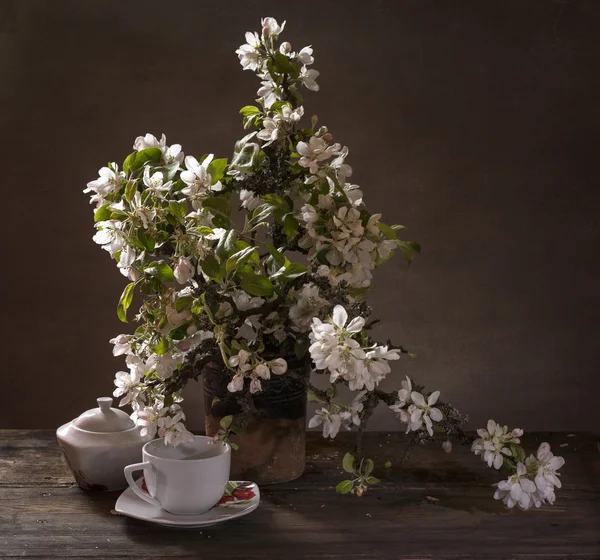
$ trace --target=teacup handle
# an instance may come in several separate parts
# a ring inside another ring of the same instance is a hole
[[[127,481],[130,487],[137,496],[146,501],[160,508],[159,502],[148,493],[143,491],[136,483],[133,477],[132,473],[136,471],[141,470],[145,468],[152,468],[151,462],[143,462],[126,466],[124,469],[124,474]]]

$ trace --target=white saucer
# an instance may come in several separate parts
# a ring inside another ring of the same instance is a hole
[[[176,515],[168,512],[143,500],[136,495],[131,488],[126,489],[117,500],[115,510],[123,515],[166,526],[185,528],[197,528],[206,527],[245,515],[256,509],[260,502],[260,492],[258,487],[255,483],[247,481],[230,481],[227,485],[226,491],[221,501],[207,512],[196,515]],[[140,486],[141,481],[137,481]]]

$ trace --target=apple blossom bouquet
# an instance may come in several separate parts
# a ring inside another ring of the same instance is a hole
[[[526,457],[519,440],[523,430],[508,431],[491,421],[474,442],[459,427],[466,419],[451,405],[439,400],[439,391],[430,392],[407,377],[396,392],[384,392],[378,385],[391,371],[390,363],[409,353],[402,346],[376,342],[370,334],[370,309],[365,300],[375,269],[400,251],[410,264],[420,245],[398,238],[402,227],[383,223],[381,214],[368,211],[361,188],[349,181],[348,148],[335,141],[326,126],[318,126],[315,115],[305,124],[302,90],[319,91],[312,46],[295,51],[288,42],[278,42],[285,25],[269,17],[262,20],[260,33],[246,32],[246,42],[236,52],[244,69],[256,73],[261,83],[256,104],[243,107],[240,111],[247,134],[235,144],[232,159],[184,156],[181,146],[148,134],[136,138],[133,151],[120,166],[110,162],[86,188],[95,206],[96,242],[112,256],[122,274],[130,280],[118,301],[117,314],[124,323],[136,292],[141,300],[135,332],[112,338],[114,356],[125,355],[127,370],[116,373],[114,395],[133,408],[132,416],[145,433],[156,434],[175,446],[191,436],[185,427],[181,393],[189,379],[197,379],[204,364],[220,362],[228,379],[227,390],[246,400],[261,392],[271,376],[289,376],[287,355],[312,362],[313,372],[322,376],[329,387],[320,390],[307,381],[308,398],[319,405],[308,427],[322,426],[324,437],[334,438],[341,429],[357,428],[357,448],[344,457],[343,468],[353,476],[338,485],[338,492],[361,495],[369,485],[379,482],[373,475],[374,462],[362,454],[362,435],[376,405],[387,405],[412,436],[410,444],[432,441],[435,430],[448,435],[443,448],[449,453],[452,438],[468,444],[492,467],[505,470],[509,478],[497,485],[496,497],[510,506],[528,507],[554,501],[554,488],[561,486],[556,472],[564,462],[551,454],[548,444],[541,445],[536,456]],[[240,417],[223,417],[218,437],[225,441],[245,420]],[[346,385],[355,395],[349,404],[336,396],[338,385]]]

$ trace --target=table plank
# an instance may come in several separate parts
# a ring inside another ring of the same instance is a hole
[[[600,456],[597,435],[535,434],[528,441],[548,440],[566,459],[564,483],[555,506],[527,512],[508,510],[491,498],[491,485],[498,475],[462,447],[447,456],[435,445],[419,448],[405,468],[395,465],[381,475],[382,485],[359,498],[335,495],[333,488],[342,475],[339,463],[345,451],[338,442],[325,441],[316,434],[309,434],[307,474],[295,482],[263,488],[261,507],[247,517],[205,530],[168,529],[110,513],[119,494],[85,492],[74,486],[53,439],[52,431],[0,431],[0,558],[176,558],[249,560],[271,558],[391,560],[430,558],[445,560],[464,558],[600,559]],[[403,434],[367,434],[367,448],[381,460],[397,460],[402,451]]]

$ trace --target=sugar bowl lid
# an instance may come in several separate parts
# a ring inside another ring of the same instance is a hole
[[[136,425],[131,418],[124,411],[117,409],[111,407],[113,399],[109,397],[102,397],[97,399],[98,408],[91,409],[83,413],[73,421],[74,426],[82,430],[93,432],[118,432],[127,430],[132,428]]]

